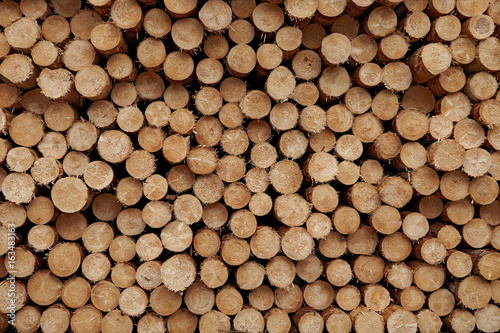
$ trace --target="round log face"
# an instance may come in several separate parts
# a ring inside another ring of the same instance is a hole
[[[458,332],[499,332],[500,272],[500,74],[500,2],[479,0],[89,0],[82,9],[81,0],[0,1],[0,294],[0,332],[132,332],[211,333],[222,332],[287,333],[293,325],[300,333],[343,332]],[[11,311],[16,311],[15,326],[9,325]]]

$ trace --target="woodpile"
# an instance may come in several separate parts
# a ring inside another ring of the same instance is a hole
[[[20,0],[5,0],[0,5],[0,332],[141,332],[201,333],[220,332],[318,333],[367,332],[500,332],[500,91],[500,1],[490,0],[163,0]]]

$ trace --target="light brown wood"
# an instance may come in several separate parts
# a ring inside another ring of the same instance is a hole
[[[237,266],[243,264],[250,256],[250,247],[247,241],[243,239],[238,238],[234,235],[228,234],[222,238],[221,247],[220,253],[223,260],[228,264],[232,266]]]
[[[180,308],[182,301],[182,297],[180,293],[173,292],[168,289],[163,285],[161,285],[153,290],[150,296],[150,305],[153,310],[158,314],[164,316],[172,315],[174,313]]]
[[[137,241],[136,246],[136,250],[137,254],[141,259],[146,261],[149,260],[153,260],[157,258],[162,253],[163,249],[162,242],[160,238],[156,234],[152,233],[148,233],[141,236]]]
[[[409,63],[416,83],[423,83],[429,80],[448,69],[451,63],[451,54],[449,50],[445,45],[438,43],[431,43],[419,49],[408,58],[408,63]],[[442,55],[437,62],[436,57],[432,54],[438,54]]]
[[[194,281],[196,273],[196,267],[193,259],[189,255],[185,254],[179,254],[173,256],[163,263],[161,268],[162,280],[167,288],[173,291],[183,291],[189,287]],[[186,278],[182,280],[178,279],[179,274],[186,277]]]
[[[258,263],[254,261],[247,261],[239,267],[236,272],[236,282],[239,288],[243,290],[252,290],[258,288],[263,282],[264,278],[265,270],[264,266],[263,266]]]
[[[428,309],[421,309],[417,314],[417,325],[419,330],[429,332],[438,332],[440,331],[443,324],[441,318],[438,316],[432,311]]]

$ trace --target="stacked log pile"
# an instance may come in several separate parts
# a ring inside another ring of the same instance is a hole
[[[500,92],[500,1],[490,0],[163,0],[6,0],[0,3],[0,332],[167,332],[176,333],[255,332],[284,333],[359,332],[498,332],[500,328]]]

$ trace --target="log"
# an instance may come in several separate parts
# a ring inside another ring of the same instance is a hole
[[[443,324],[443,323],[440,317],[438,316],[432,311],[428,309],[421,309],[417,314],[417,323],[418,329],[422,330],[423,331],[434,332],[438,332],[440,331]]]
[[[337,292],[335,301],[343,311],[351,311],[358,307],[361,301],[361,294],[358,288],[354,286],[350,285],[345,286],[340,288]]]
[[[149,261],[142,264],[137,268],[136,274],[135,278],[140,287],[145,290],[152,290],[158,287],[161,283],[161,263],[156,260],[154,261]]]
[[[261,286],[255,289],[250,292],[248,297],[250,306],[260,311],[264,311],[269,310],[273,306],[274,302],[274,294],[270,287],[265,285],[261,285]]]
[[[262,283],[264,279],[265,269],[263,266],[256,262],[252,261],[247,261],[239,267],[236,272],[236,282],[239,288],[243,290],[252,290],[258,288]]]

